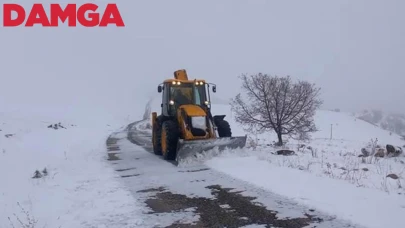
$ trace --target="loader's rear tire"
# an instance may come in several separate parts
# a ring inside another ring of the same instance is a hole
[[[170,120],[163,122],[161,135],[162,149],[162,153],[165,160],[175,160],[176,156],[178,139],[179,137],[179,130],[177,125],[176,122],[175,122],[171,120]]]
[[[218,120],[216,124],[219,136],[220,137],[231,137],[232,135],[231,129],[229,123],[225,120]]]
[[[161,129],[157,126],[155,130],[153,132],[152,136],[153,150],[155,155],[162,155],[162,151],[161,136]]]

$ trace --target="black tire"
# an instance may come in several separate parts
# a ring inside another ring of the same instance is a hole
[[[218,120],[216,124],[219,137],[230,137],[232,136],[232,132],[230,126],[230,124],[225,120]]]
[[[176,122],[172,121],[173,120],[168,120],[163,123],[162,128],[162,153],[165,160],[175,160],[176,157],[177,147],[179,136],[179,130],[177,125]]]
[[[157,128],[153,131],[156,132],[152,135],[153,149],[155,155],[162,155],[162,151],[161,138],[161,128],[158,126],[155,127]]]

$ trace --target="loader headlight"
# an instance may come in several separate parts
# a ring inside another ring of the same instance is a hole
[[[209,101],[205,101],[205,103],[204,101],[205,105],[209,105]]]
[[[174,85],[177,83],[174,81],[171,83]]]
[[[178,80],[177,85],[180,85],[182,83],[179,81]]]
[[[169,103],[170,105],[174,105],[174,101],[172,100],[170,100]]]

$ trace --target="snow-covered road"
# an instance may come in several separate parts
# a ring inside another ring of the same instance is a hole
[[[262,227],[355,227],[348,223],[320,213],[310,208],[305,207],[272,193],[208,168],[202,164],[191,167],[178,167],[153,154],[151,150],[150,133],[141,129],[142,121],[128,125],[128,129],[112,134],[107,141],[109,162],[120,175],[122,184],[132,193],[134,198],[142,202],[149,211],[145,211],[143,227],[241,227],[255,225]]]

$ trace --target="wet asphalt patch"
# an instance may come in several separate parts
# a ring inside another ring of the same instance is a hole
[[[107,146],[111,145],[115,145],[119,139],[118,138],[110,137],[106,140],[106,142]]]
[[[156,170],[148,168],[152,166],[159,166],[160,162],[165,162],[161,156],[146,156],[126,151],[115,151],[120,149],[118,145],[121,138],[115,138],[111,137],[107,140],[108,158],[111,164],[122,165],[115,168],[118,173],[133,170],[142,170],[145,174],[134,174],[122,175],[117,178],[124,178],[126,183],[133,188],[133,193],[139,200],[143,201],[151,211],[144,215],[154,221],[155,226],[151,225],[150,227],[166,227],[170,228],[195,227],[227,227],[231,228],[252,225],[261,225],[265,227],[287,227],[291,228],[314,227],[326,223],[332,224],[337,218],[323,215],[309,215],[315,210],[297,206],[295,203],[291,203],[270,195],[257,195],[260,199],[253,197],[243,196],[252,193],[252,189],[248,187],[224,188],[223,186],[234,186],[233,181],[222,179],[219,174],[207,168],[171,169],[167,167],[163,169],[168,178],[175,176],[182,178],[189,183],[185,188],[188,193],[178,192],[178,186],[185,182],[174,179],[174,184],[163,184],[168,188],[158,187],[163,185],[155,181],[147,181],[143,178],[135,178],[139,176],[156,175]],[[137,132],[130,124],[127,129],[127,140],[142,147],[148,152],[154,154],[150,145],[151,139],[143,132]],[[289,207],[294,214],[298,211],[299,217],[283,217],[282,211]],[[262,201],[272,199],[273,205],[269,209],[263,204],[256,201]],[[208,196],[198,194],[202,189],[208,190]],[[187,220],[192,218],[195,222],[191,224],[180,218],[185,216]],[[167,216],[171,217],[169,223],[162,218]],[[345,224],[332,227],[352,227]],[[140,159],[147,163],[136,161]],[[237,192],[233,189],[243,190]],[[184,175],[191,177],[186,179]],[[181,214],[187,211],[187,215]]]
[[[143,193],[156,192],[160,192],[165,191],[165,188],[161,187],[157,188],[151,188],[137,191],[137,193]]]
[[[188,172],[197,172],[206,171],[210,169],[208,168],[203,168],[205,169],[192,170],[182,171],[177,171],[179,172],[183,172],[181,173]]]
[[[110,161],[114,161],[121,160],[117,155],[119,153],[108,153],[107,156],[108,154],[108,159],[106,160]]]
[[[127,171],[131,170],[135,170],[137,168],[128,168],[124,169],[117,169],[114,171],[121,172]]]
[[[201,217],[195,225],[189,224],[175,223],[167,227],[240,227],[252,224],[263,225],[267,227],[276,227],[301,228],[309,225],[314,222],[318,222],[323,221],[308,214],[301,218],[289,218],[281,219],[277,218],[278,212],[269,210],[260,204],[251,201],[257,198],[244,196],[240,194],[242,192],[231,192],[232,188],[224,188],[219,185],[213,185],[205,187],[211,190],[211,194],[215,197],[213,199],[201,197],[189,197],[185,195],[175,194],[162,188],[154,190],[156,194],[145,201],[145,202],[152,210],[151,214],[170,213],[175,213],[182,212],[191,208],[195,208],[195,213]],[[145,193],[151,190],[144,190]]]
[[[118,151],[121,149],[117,146],[115,147],[108,147],[108,151]]]
[[[119,154],[120,148],[117,144],[117,142],[120,140],[117,138],[115,138],[111,136],[106,140],[107,152],[108,157],[107,160],[109,161],[113,161],[122,160],[117,156],[118,152]]]
[[[132,174],[130,175],[122,175],[121,178],[125,178],[134,177],[140,176],[140,174]]]
[[[180,222],[176,222],[166,227],[170,228],[193,227],[227,227],[231,228],[244,226],[253,224],[262,225],[266,225],[266,227],[280,227],[299,228],[307,226],[317,220],[306,213],[303,218],[279,219],[277,217],[278,212],[266,209],[266,207],[256,202],[251,202],[257,198],[244,196],[240,193],[244,191],[231,192],[232,188],[224,188],[219,185],[211,185],[206,187],[211,193],[214,198],[196,197],[190,197],[185,195],[173,193],[162,187],[156,188],[152,188],[136,191],[139,193],[153,193],[145,201],[146,204],[152,211],[147,214],[176,213],[187,211],[191,208],[195,208],[195,213],[201,217],[195,224],[185,224]],[[152,147],[146,143],[151,139],[145,135],[134,137],[137,133],[129,130],[128,135],[129,141],[144,148],[147,152],[152,152]],[[107,144],[111,150],[119,148],[116,144],[120,140],[110,139]],[[183,173],[194,173],[198,172],[209,171],[210,169],[204,168],[202,169],[177,171]],[[131,175],[123,175],[122,178],[135,177],[141,174],[133,174]],[[119,160],[115,153],[108,154],[114,158],[111,160]],[[193,182],[205,182],[204,179],[190,181]],[[118,172],[126,171],[130,169],[119,169]],[[130,125],[128,129],[133,128]]]

